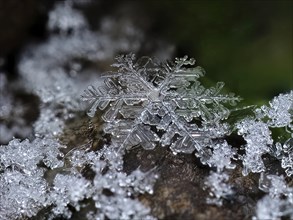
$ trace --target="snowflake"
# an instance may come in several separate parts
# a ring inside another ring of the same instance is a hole
[[[227,125],[220,122],[229,115],[229,111],[225,106],[226,103],[234,104],[240,99],[231,94],[227,95],[219,94],[224,84],[218,82],[216,87],[205,89],[197,79],[204,75],[204,71],[199,67],[186,67],[194,65],[195,60],[184,57],[180,59],[176,59],[174,63],[161,63],[156,60],[146,57],[136,60],[133,54],[128,55],[120,56],[116,58],[117,62],[112,66],[118,68],[118,72],[110,72],[104,75],[105,81],[105,85],[100,87],[90,86],[82,96],[84,100],[89,102],[91,106],[88,115],[94,117],[97,107],[101,110],[106,110],[102,117],[106,124],[104,128],[105,133],[112,133],[112,141],[120,144],[122,147],[127,148],[140,144],[146,149],[152,149],[159,143],[163,146],[171,145],[170,147],[174,153],[182,152],[191,153],[196,149],[200,152],[203,151],[202,147],[211,143],[213,139],[222,137],[228,132]]]

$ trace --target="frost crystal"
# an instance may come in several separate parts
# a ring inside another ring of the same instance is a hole
[[[287,128],[287,131],[293,135],[292,129],[293,111],[293,90],[289,94],[282,94],[276,97],[270,102],[269,106],[263,106],[255,110],[255,117],[249,117],[237,123],[238,134],[243,136],[247,143],[244,147],[246,153],[242,158],[244,167],[243,174],[247,175],[250,171],[255,172],[263,172],[265,169],[261,156],[266,153],[269,153],[281,161],[282,168],[284,168],[288,176],[292,176],[292,159],[293,155],[292,144],[292,139],[287,140],[283,145],[280,143],[273,144],[273,140],[271,136],[271,132],[270,128],[279,127],[283,127]]]
[[[236,151],[233,149],[231,147],[226,141],[224,141],[213,145],[213,152],[211,153],[212,155],[206,160],[206,164],[207,164],[211,167],[217,167],[218,172],[223,171],[224,168],[233,169],[235,168],[235,164],[233,164],[231,163],[231,159],[237,159],[235,158],[236,154]]]
[[[13,169],[0,174],[0,219],[18,219],[24,216],[31,217],[37,214],[40,209],[46,206],[46,189],[47,185],[45,181],[42,177],[43,173],[40,169],[30,174],[26,173],[24,174],[17,170],[13,170]]]
[[[21,172],[27,173],[31,173],[32,171],[37,169],[37,163],[43,162],[46,166],[50,168],[54,168],[59,167],[63,165],[62,161],[57,159],[57,157],[61,157],[62,153],[58,149],[63,146],[58,143],[58,142],[52,139],[36,139],[30,143],[27,139],[21,142],[17,139],[13,139],[15,140],[10,141],[7,146],[1,146],[0,151],[1,167],[5,169],[9,167],[14,167],[21,170]]]
[[[207,178],[205,183],[208,188],[210,188],[211,192],[210,193],[211,198],[208,198],[207,201],[210,204],[214,204],[220,206],[222,205],[223,201],[222,199],[224,198],[228,198],[229,196],[233,194],[233,192],[230,185],[226,183],[229,179],[229,175],[223,172],[211,172],[209,176]]]
[[[223,105],[227,103],[233,104],[240,99],[231,95],[223,95],[219,93],[224,84],[219,82],[216,87],[206,89],[199,83],[198,78],[204,75],[203,70],[198,67],[192,68],[187,66],[194,65],[195,60],[185,57],[181,59],[176,59],[175,63],[161,63],[148,57],[144,57],[136,61],[134,54],[116,57],[117,62],[113,66],[119,69],[117,72],[110,72],[104,75],[106,85],[98,87],[90,86],[85,92],[83,96],[83,100],[88,101],[91,107],[88,113],[93,118],[97,108],[106,111],[102,117],[106,123],[104,131],[113,135],[112,141],[119,143],[123,148],[130,148],[135,145],[141,144],[146,149],[152,149],[159,143],[163,146],[169,145],[174,153],[182,152],[191,153],[196,149],[200,152],[203,151],[202,147],[212,142],[212,138],[218,138],[227,133],[227,126],[220,123],[220,121],[229,115],[229,110]]]
[[[15,138],[6,146],[0,146],[0,219],[14,219],[23,216],[33,217],[41,208],[46,206],[47,202],[46,200],[47,196],[47,183],[43,177],[45,169],[39,167],[42,162],[46,169],[51,169],[59,167],[63,165],[63,162],[56,158],[63,156],[59,151],[60,144],[54,140],[48,139],[36,139],[30,143],[27,139],[21,142]]]
[[[38,119],[34,124],[34,130],[36,135],[38,136],[42,136],[51,137],[55,136],[59,134],[63,131],[64,127],[64,120],[62,117],[61,119],[56,116],[56,112],[49,108],[43,108]]]
[[[152,217],[149,214],[150,210],[142,205],[139,201],[135,199],[131,199],[131,195],[147,192],[152,194],[152,188],[155,181],[157,177],[152,173],[142,173],[141,171],[137,170],[127,176],[125,173],[116,171],[111,169],[104,175],[100,172],[106,167],[106,163],[96,163],[94,169],[97,175],[95,177],[94,182],[94,186],[95,190],[93,198],[94,199],[96,208],[102,212],[106,216],[111,219],[148,219]],[[114,196],[106,196],[101,192],[106,189],[109,190]],[[97,218],[101,216],[99,212],[96,213]]]
[[[128,175],[120,170],[123,163],[123,159],[116,146],[107,146],[96,152],[80,150],[75,150],[63,157],[67,160],[64,167],[63,161],[58,159],[63,155],[59,152],[60,145],[56,141],[49,139],[40,139],[36,138],[32,143],[27,140],[21,142],[15,139],[10,142],[8,146],[1,146],[0,153],[0,219],[14,219],[24,217],[32,217],[38,214],[41,210],[45,208],[49,211],[48,216],[50,220],[56,217],[70,218],[72,214],[72,209],[79,211],[85,204],[82,202],[86,199],[91,199],[95,202],[96,213],[92,212],[92,217],[104,219],[154,219],[150,214],[150,209],[146,207],[132,196],[144,193],[153,193],[153,185],[158,177],[153,170],[144,173],[137,169]],[[82,174],[83,169],[87,166],[93,171],[93,180],[86,179]],[[52,176],[52,179],[44,178],[46,170],[54,173],[56,167],[64,172]],[[105,190],[111,191],[111,195],[106,195]],[[46,182],[48,181],[52,182],[52,186]]]
[[[280,220],[281,210],[280,210],[282,202],[281,201],[278,197],[274,199],[267,195],[266,196],[259,201],[258,201],[256,209],[256,217],[253,218],[253,220],[261,220],[265,219]]]
[[[106,146],[99,151],[95,152],[87,152],[79,150],[75,151],[68,155],[69,160],[71,165],[73,165],[73,173],[77,172],[74,167],[83,167],[88,164],[95,173],[93,181],[87,181],[81,177],[74,177],[74,179],[70,176],[61,176],[57,178],[66,179],[68,181],[60,181],[54,182],[55,186],[54,187],[57,192],[57,196],[55,196],[53,192],[53,204],[57,205],[54,209],[56,214],[60,213],[69,217],[71,214],[66,207],[69,204],[73,205],[78,211],[80,206],[77,202],[86,197],[90,197],[94,200],[97,211],[88,215],[88,219],[103,219],[107,218],[112,219],[154,219],[149,215],[150,209],[141,204],[138,200],[131,198],[133,195],[145,193],[153,193],[152,189],[155,182],[158,177],[153,170],[145,173],[144,173],[139,170],[134,171],[128,175],[120,170],[123,164],[122,155],[116,151],[119,149],[115,146],[111,145],[112,146]],[[75,181],[81,187],[73,186]],[[104,193],[105,191],[110,192],[111,196]],[[59,199],[59,196],[63,196],[64,199]],[[64,198],[64,194],[68,196]]]
[[[281,166],[285,169],[286,174],[289,176],[293,176],[293,138],[289,138],[284,144],[282,150],[281,162]]]
[[[264,117],[268,117],[269,121],[267,122],[270,127],[280,127],[291,126],[292,128],[293,116],[293,89],[290,93],[286,94],[281,94],[273,99],[269,104],[269,106],[262,106],[259,110],[258,108],[256,112],[258,116],[259,117],[263,118]]]
[[[266,123],[252,119],[247,118],[243,120],[237,124],[238,134],[242,135],[247,143],[244,147],[246,152],[243,158],[242,157],[244,167],[243,171],[243,175],[248,175],[249,171],[256,172],[261,172],[265,170],[264,164],[262,160],[261,156],[269,151],[268,145],[271,145],[273,142],[271,138],[271,133]]]
[[[78,212],[80,210],[80,206],[79,201],[89,196],[91,192],[90,189],[90,182],[80,176],[67,175],[57,174],[54,180],[54,186],[49,198],[51,199],[49,200],[54,206],[52,210],[54,215],[59,216],[57,215],[62,215],[68,217],[66,218],[70,218],[71,214],[71,211],[69,211],[68,206],[69,204],[75,208]]]
[[[262,191],[267,192],[268,192],[271,197],[276,197],[282,194],[285,195],[288,193],[288,189],[283,177],[282,176],[270,175],[266,175],[263,173],[262,172],[259,182],[259,187]]]

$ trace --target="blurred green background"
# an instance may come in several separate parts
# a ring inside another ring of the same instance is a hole
[[[197,59],[197,64],[203,67],[207,73],[207,78],[213,81],[224,81],[228,89],[243,97],[246,104],[260,104],[269,100],[276,95],[293,89],[293,52],[292,43],[293,1],[268,1],[264,0],[260,1],[217,1],[213,0],[201,1],[170,1],[165,0],[155,1],[148,0],[144,2],[144,9],[151,18],[153,22],[152,31],[159,36],[163,36],[176,46],[176,56],[182,56],[186,54]]]
[[[204,80],[211,82],[222,81],[226,83],[226,88],[244,98],[243,104],[261,104],[270,100],[276,95],[293,89],[293,50],[292,46],[293,12],[293,0],[287,0],[210,0],[92,0],[80,7],[84,12],[90,23],[93,30],[98,29],[101,19],[106,16],[122,18],[128,18],[146,34],[145,45],[153,39],[163,39],[176,46],[175,56],[180,57],[186,55],[193,57],[197,60],[197,65],[201,66],[206,70],[207,74]],[[17,60],[23,48],[32,41],[43,41],[47,39],[46,24],[49,11],[58,0],[14,0],[0,1],[0,69],[4,68],[11,76],[16,70]],[[152,48],[137,55],[152,55]],[[1,64],[5,58],[5,65]]]

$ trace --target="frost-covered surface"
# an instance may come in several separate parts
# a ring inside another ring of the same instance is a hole
[[[260,184],[259,188],[268,194],[258,201],[256,211],[256,215],[253,219],[281,219],[281,217],[288,217],[293,220],[293,188],[288,186],[282,176],[272,175],[267,175],[262,156],[267,153],[270,154],[279,160],[281,165],[289,179],[293,173],[293,143],[292,139],[293,113],[293,90],[286,94],[281,94],[273,99],[269,104],[269,106],[262,106],[255,110],[255,117],[247,118],[237,123],[238,133],[243,136],[247,144],[244,146],[245,154],[242,159],[244,168],[242,174],[247,175],[250,171],[261,173]],[[282,144],[278,142],[273,142],[271,129],[276,127],[283,127],[291,137]]]
[[[128,175],[120,170],[123,163],[121,154],[117,153],[117,147],[107,146],[97,152],[74,151],[70,154],[66,155],[65,159],[71,162],[64,167],[63,164],[63,156],[59,150],[62,146],[55,140],[49,139],[37,139],[32,142],[26,140],[22,142],[16,139],[12,140],[7,146],[1,146],[0,151],[0,160],[1,164],[0,171],[1,192],[0,207],[0,215],[1,219],[14,219],[26,216],[29,217],[35,216],[38,212],[44,208],[52,207],[49,216],[50,219],[59,215],[69,219],[73,212],[68,208],[68,204],[78,212],[82,206],[83,199],[91,199],[95,202],[96,214],[92,213],[92,217],[104,219],[104,218],[115,219],[120,218],[127,219],[131,218],[148,219],[154,219],[150,214],[150,209],[141,204],[137,199],[133,199],[133,195],[145,193],[153,193],[153,185],[158,177],[153,170],[143,173],[138,169]],[[90,165],[95,175],[93,180],[89,180],[82,176],[82,172],[78,169],[86,165]],[[64,174],[59,173],[55,176],[51,187],[46,178],[44,178],[44,173],[52,171],[57,168],[63,170]],[[104,190],[109,190],[112,194],[111,196],[104,194]]]
[[[68,157],[72,168],[70,175],[63,175],[57,174],[54,180],[54,186],[50,196],[51,203],[55,205],[52,211],[53,211],[54,215],[62,215],[66,217],[70,217],[71,213],[66,205],[71,204],[78,212],[80,208],[80,202],[85,198],[91,198],[95,204],[96,212],[90,212],[90,218],[103,219],[107,218],[112,219],[128,219],[132,218],[137,219],[146,218],[153,219],[149,214],[150,210],[140,203],[137,199],[133,199],[132,196],[141,193],[153,193],[152,187],[158,177],[153,170],[146,173],[136,170],[128,175],[120,170],[123,163],[121,154],[117,153],[117,147],[111,146],[106,146],[98,152],[73,151]],[[95,172],[95,177],[92,181],[84,178],[76,169],[78,167],[83,167],[86,165],[90,165],[92,170]],[[110,196],[104,193],[106,189],[111,192]]]
[[[235,176],[228,175],[241,169],[246,178],[249,173],[261,173],[259,189],[266,193],[257,203],[254,219],[279,219],[283,217],[293,219],[293,192],[292,188],[293,162],[293,91],[277,96],[267,105],[256,108],[253,115],[239,120],[234,124],[228,124],[227,120],[233,107],[240,99],[231,94],[222,94],[223,83],[217,83],[215,87],[205,88],[198,80],[205,74],[201,67],[194,67],[195,61],[186,56],[171,62],[145,57],[138,59],[132,54],[118,56],[114,65],[115,71],[104,73],[101,82],[100,72],[118,52],[137,52],[142,46],[144,39],[144,33],[133,25],[128,19],[108,17],[102,18],[98,30],[90,30],[86,19],[80,11],[72,7],[73,3],[82,5],[83,1],[74,0],[63,2],[58,2],[50,13],[47,25],[49,36],[45,42],[27,47],[20,58],[18,69],[21,76],[15,88],[31,93],[40,99],[40,114],[32,127],[28,127],[23,120],[24,110],[23,106],[17,103],[5,76],[0,72],[0,139],[10,144],[0,146],[0,219],[40,218],[49,219],[59,218],[69,219],[77,213],[87,210],[86,219],[156,219],[152,214],[152,210],[139,200],[143,194],[155,194],[154,185],[159,178],[160,166],[144,172],[138,167],[128,172],[124,170],[125,155],[135,146],[150,150],[160,146],[168,146],[173,153],[194,153],[210,174],[204,179],[202,175],[195,178],[201,178],[209,195],[206,199],[208,204],[222,206],[233,197],[237,202],[237,191],[233,187]],[[89,116],[96,117],[103,116],[103,134],[111,134],[109,140],[107,135],[95,147],[93,139],[81,146],[62,146],[58,136],[62,134],[66,126],[66,121],[75,117],[77,112],[86,110],[81,104],[80,95],[84,89],[95,81],[83,95],[83,99],[90,102]],[[269,155],[274,157],[279,164],[283,176],[267,168],[264,159]],[[272,133],[274,128],[283,129],[287,136],[287,140],[273,140]],[[228,140],[232,132],[246,142],[241,146],[237,146]],[[163,57],[170,54],[168,49],[153,52]],[[30,136],[30,140],[12,139],[17,134],[23,137]]]
[[[105,122],[104,132],[112,135],[111,141],[119,145],[122,150],[129,149],[134,146],[139,145],[148,150],[154,149],[157,145],[169,146],[173,153],[191,153],[195,151],[195,155],[200,158],[201,162],[217,169],[217,173],[212,173],[206,180],[207,188],[211,188],[211,193],[214,198],[209,198],[208,203],[222,205],[222,198],[226,198],[232,193],[231,186],[227,182],[229,177],[223,170],[236,168],[233,160],[241,159],[243,166],[242,172],[245,177],[251,172],[256,173],[263,173],[267,170],[262,158],[269,153],[281,162],[281,166],[288,176],[292,176],[292,138],[283,144],[273,142],[271,128],[282,127],[292,136],[292,101],[293,92],[275,97],[269,105],[255,109],[254,116],[250,116],[240,120],[235,125],[238,135],[242,136],[246,143],[241,147],[245,154],[237,154],[237,150],[232,148],[224,138],[232,132],[231,126],[223,122],[231,113],[224,104],[233,104],[240,99],[231,95],[219,94],[223,84],[219,82],[216,87],[205,89],[197,79],[203,75],[203,71],[198,67],[192,68],[188,66],[194,64],[194,60],[186,58],[176,59],[174,63],[162,63],[150,58],[146,57],[137,60],[133,54],[117,57],[117,61],[113,66],[117,68],[117,72],[109,72],[104,75],[104,86],[89,86],[82,98],[90,103],[89,116],[94,117],[98,107],[104,113],[102,117]]]
[[[286,94],[281,94],[278,96],[273,98],[273,99],[269,104],[269,106],[263,106],[259,109],[256,110],[256,113],[259,118],[263,118],[267,117],[268,119],[267,124],[271,127],[284,127],[289,126],[292,130],[292,124],[293,118],[292,120],[293,108],[293,91],[290,92]]]

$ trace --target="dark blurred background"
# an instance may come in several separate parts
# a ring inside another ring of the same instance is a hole
[[[237,1],[211,0],[201,1],[191,0],[187,1],[171,0],[149,0],[131,1],[97,0],[89,3],[76,6],[83,10],[90,23],[93,30],[98,28],[98,22],[100,18],[114,14],[122,17],[128,17],[149,36],[153,38],[161,38],[175,46],[175,57],[188,55],[197,59],[197,64],[203,67],[207,73],[206,83],[220,81],[225,82],[228,89],[244,98],[246,104],[260,104],[269,100],[277,94],[291,90],[293,86],[293,50],[292,46],[293,12],[293,1],[279,0],[270,1],[266,0],[256,1]],[[0,0],[0,67],[13,76],[17,75],[16,64],[21,51],[29,42],[44,41],[46,37],[46,23],[48,13],[56,1],[34,0]],[[149,55],[147,50],[138,55]]]

